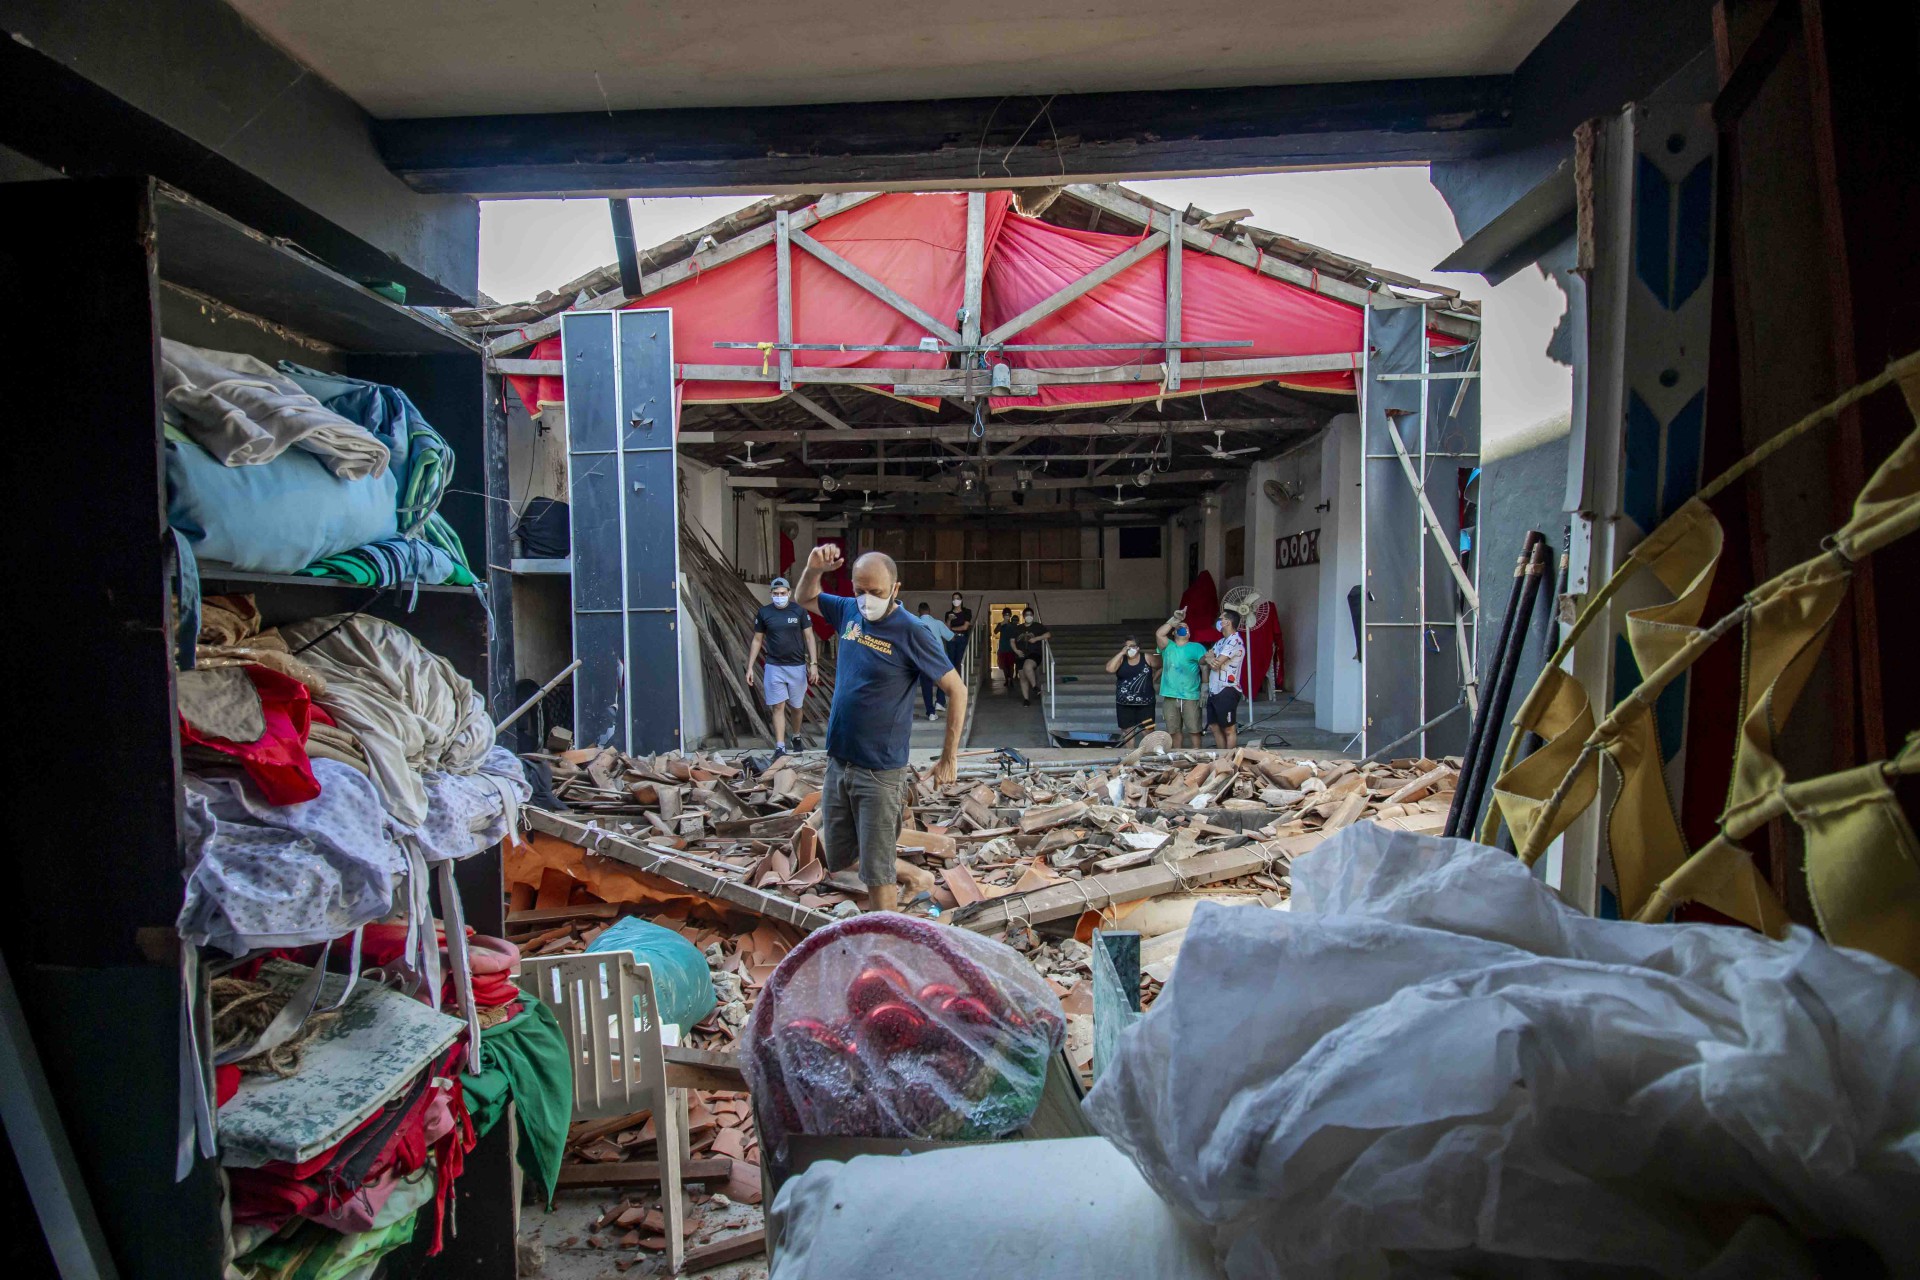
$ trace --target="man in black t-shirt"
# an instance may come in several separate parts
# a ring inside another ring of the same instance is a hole
[[[1023,705],[1030,705],[1031,694],[1042,685],[1045,660],[1045,643],[1050,637],[1050,630],[1042,623],[1038,622],[1033,610],[1029,608],[1024,611],[1021,623],[1014,631],[1012,642],[1017,664],[1017,672]]]
[[[805,695],[810,684],[819,682],[817,641],[809,612],[792,601],[790,585],[783,576],[771,583],[772,603],[758,609],[745,676],[750,687],[758,679],[756,668],[764,649],[766,660],[762,689],[765,700],[773,715],[775,758],[788,752],[786,725],[789,708],[794,712],[794,735],[797,740],[803,719]]]
[[[945,626],[954,633],[952,638],[944,642],[946,656],[955,669],[959,670],[969,643],[973,616],[972,612],[964,607],[963,597],[957,592],[951,597],[951,607],[945,615]]]
[[[1002,676],[1002,687],[1005,692],[1011,693],[1015,685],[1015,663],[1014,636],[1018,627],[1013,610],[1004,608],[1001,621],[997,630],[996,661]]]

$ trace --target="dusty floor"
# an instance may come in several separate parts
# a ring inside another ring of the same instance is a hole
[[[553,1280],[619,1280],[667,1273],[664,1253],[619,1246],[624,1230],[614,1226],[597,1228],[604,1215],[626,1203],[657,1209],[660,1201],[657,1189],[624,1193],[618,1188],[592,1189],[561,1189],[550,1212],[535,1203],[522,1207],[520,1223],[521,1276]],[[691,1184],[687,1219],[696,1229],[687,1239],[689,1251],[698,1244],[720,1243],[763,1225],[758,1206],[716,1203],[698,1184]],[[766,1280],[769,1265],[763,1253],[700,1271],[682,1272],[709,1280]]]

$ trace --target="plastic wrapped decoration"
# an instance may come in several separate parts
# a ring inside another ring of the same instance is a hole
[[[843,920],[809,934],[776,968],[755,1008],[746,1036],[744,1064],[770,1151],[784,1159],[788,1133],[962,1140],[999,1138],[1025,1125],[1037,1108],[1051,1060],[1064,1041],[1064,1021],[1052,990],[1016,951],[979,935],[888,912]]]

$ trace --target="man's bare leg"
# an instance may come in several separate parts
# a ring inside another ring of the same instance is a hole
[[[1225,744],[1228,749],[1233,749],[1237,747],[1237,725],[1228,725],[1225,730],[1225,736],[1226,740]]]
[[[776,743],[783,743],[787,740],[786,730],[787,704],[782,702],[775,704],[772,708],[772,717],[775,739]]]
[[[898,910],[899,889],[897,884],[869,886],[867,910],[871,912],[891,912]]]

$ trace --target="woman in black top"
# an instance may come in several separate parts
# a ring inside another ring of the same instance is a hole
[[[1159,657],[1142,651],[1135,638],[1128,637],[1122,649],[1109,659],[1105,669],[1116,677],[1116,711],[1118,727],[1123,730],[1151,721],[1154,697],[1152,672],[1159,664]]]

